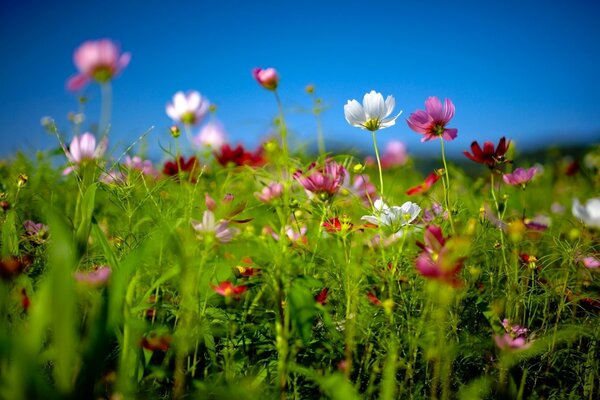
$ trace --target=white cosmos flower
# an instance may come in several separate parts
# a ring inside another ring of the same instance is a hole
[[[583,206],[578,199],[574,199],[572,207],[572,212],[575,217],[581,220],[587,225],[591,227],[600,228],[600,198],[592,198],[587,201]]]
[[[420,213],[421,209],[417,204],[410,202],[406,202],[400,206],[389,206],[379,198],[374,203],[374,214],[361,217],[361,219],[373,224],[383,226],[389,228],[394,233],[398,232],[405,226],[413,222]]]
[[[365,94],[362,106],[357,100],[349,100],[344,107],[345,118],[350,125],[374,132],[375,130],[386,128],[394,125],[396,120],[402,111],[395,116],[390,116],[395,106],[395,100],[393,96],[388,96],[384,102],[382,94],[373,90]]]
[[[172,103],[167,103],[166,110],[167,115],[177,122],[180,122],[187,125],[194,125],[200,123],[209,110],[209,101],[197,91],[190,91],[186,93],[179,91],[173,97]]]

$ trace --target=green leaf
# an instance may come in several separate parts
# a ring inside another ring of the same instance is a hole
[[[84,253],[87,247],[88,240],[90,233],[94,208],[96,191],[98,184],[94,183],[87,188],[81,200],[80,207],[79,225],[77,228],[76,239],[80,253]]]
[[[293,326],[306,346],[309,343],[312,333],[313,324],[318,312],[313,295],[309,289],[304,286],[301,282],[295,281],[290,288],[288,295],[289,308]]]
[[[7,212],[6,217],[4,223],[2,227],[2,258],[18,255],[18,237],[16,229],[16,211],[12,209]]]

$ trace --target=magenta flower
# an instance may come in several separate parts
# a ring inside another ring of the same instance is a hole
[[[96,140],[93,134],[87,132],[79,136],[75,136],[72,140],[68,149],[63,147],[63,149],[67,158],[71,165],[63,171],[63,175],[67,175],[73,171],[76,167],[92,160],[98,159],[102,157],[106,150],[107,138],[104,138],[96,147]]]
[[[433,225],[429,225],[424,232],[424,243],[417,243],[423,250],[416,260],[416,267],[419,273],[427,278],[449,283],[455,286],[459,284],[457,276],[461,269],[465,258],[463,253],[467,245],[465,241],[455,240],[449,245],[449,238],[445,238],[440,227]]]
[[[383,169],[399,166],[406,164],[408,157],[406,146],[403,142],[395,140],[391,140],[387,145],[381,157],[381,165]],[[369,156],[365,160],[366,164],[374,165],[376,161],[373,157]]]
[[[526,170],[522,168],[517,168],[510,174],[504,174],[503,177],[504,183],[515,186],[519,185],[523,188],[525,188],[526,184],[533,179],[537,172],[537,167],[532,167]]]
[[[211,285],[212,289],[218,294],[224,297],[229,298],[233,297],[237,299],[247,290],[247,286],[243,285],[237,286],[233,285],[230,281],[225,281],[217,285]]]
[[[502,350],[520,350],[529,348],[532,344],[528,342],[525,337],[514,337],[507,333],[503,335],[494,335],[494,340],[497,346]]]
[[[177,122],[180,122],[186,125],[194,125],[201,122],[209,110],[209,101],[198,92],[196,91],[190,91],[186,93],[179,91],[173,97],[172,103],[167,103],[166,110],[167,115]]]
[[[117,45],[109,39],[102,39],[95,41],[87,41],[80,45],[74,54],[73,59],[74,63],[80,73],[68,79],[67,88],[72,91],[82,89],[89,81],[94,80],[100,83],[106,83],[116,76],[129,64],[131,57],[129,52],[121,54]]]
[[[191,220],[191,223],[194,230],[202,236],[208,234],[213,234],[218,241],[222,243],[228,243],[239,233],[239,229],[235,228],[229,226],[230,221],[221,220],[217,223],[213,212],[206,210],[203,215],[202,221]]]
[[[276,70],[273,68],[269,68],[263,69],[259,68],[255,68],[251,71],[253,76],[260,85],[266,89],[271,90],[276,90],[279,81],[279,77]]]
[[[77,281],[81,283],[86,284],[97,287],[105,285],[110,277],[112,272],[111,268],[108,266],[101,266],[94,270],[85,272],[79,271],[75,272],[74,276]]]
[[[600,260],[592,256],[587,256],[589,257],[585,257],[581,258],[581,261],[586,268],[592,269],[599,268],[600,266]]]
[[[416,132],[425,135],[421,140],[422,143],[440,137],[444,140],[451,141],[457,137],[457,129],[451,128],[446,128],[446,124],[451,120],[455,112],[455,108],[450,99],[444,99],[444,107],[438,97],[432,96],[425,101],[426,111],[418,110],[411,114],[407,121],[410,128]]]
[[[294,177],[304,188],[310,196],[315,195],[322,200],[327,200],[334,196],[339,190],[343,184],[348,171],[343,166],[332,160],[326,160],[323,168],[319,169],[315,168],[316,164],[312,163],[304,174],[299,170],[294,173]]]
[[[264,203],[268,203],[282,196],[284,188],[282,184],[278,183],[272,183],[270,186],[264,187],[260,193],[256,192],[255,195],[260,201]]]

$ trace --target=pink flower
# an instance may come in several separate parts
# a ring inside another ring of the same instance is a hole
[[[68,160],[72,165],[63,171],[63,175],[67,175],[75,169],[75,167],[92,160],[101,158],[104,154],[106,150],[107,140],[106,138],[102,140],[98,146],[96,146],[96,139],[91,133],[87,132],[79,136],[75,136],[72,140],[68,149],[63,147],[63,149]]]
[[[416,132],[425,135],[421,140],[422,143],[440,137],[444,140],[451,141],[457,137],[457,129],[450,128],[446,128],[446,124],[451,120],[455,112],[455,108],[450,99],[445,99],[443,107],[440,100],[437,97],[431,96],[425,102],[426,111],[418,110],[411,114],[407,121],[410,128]]]
[[[67,88],[72,91],[82,89],[89,81],[94,80],[100,83],[106,83],[116,76],[129,64],[131,57],[129,52],[121,54],[117,45],[109,39],[103,39],[95,41],[87,41],[78,47],[74,54],[73,60],[80,73],[68,79]]]
[[[402,141],[391,140],[387,145],[381,157],[381,162],[382,168],[391,168],[404,165],[406,163],[408,155],[407,154],[406,146]],[[375,162],[374,157],[368,156],[365,161],[366,164],[374,164]]]
[[[81,283],[87,284],[96,287],[105,285],[110,277],[112,272],[110,267],[106,266],[100,266],[96,270],[84,272],[79,271],[75,272],[74,276],[77,281]]]
[[[340,189],[344,182],[347,172],[343,166],[332,160],[326,160],[322,169],[316,169],[316,164],[312,163],[304,174],[299,170],[294,173],[294,178],[303,186],[307,193],[317,195],[320,200],[327,200],[334,196]]]
[[[227,136],[223,126],[219,121],[210,121],[205,124],[198,134],[198,135],[193,138],[193,143],[196,147],[200,148],[206,146],[215,149],[221,148],[223,144],[227,143]]]
[[[594,257],[590,256],[586,257],[581,258],[581,261],[586,268],[592,269],[599,268],[600,266],[600,260]]]
[[[233,285],[230,281],[225,281],[217,285],[211,285],[212,289],[218,294],[224,297],[229,298],[233,297],[237,299],[247,290],[247,287],[243,285],[237,286]]]
[[[278,85],[279,79],[277,72],[274,68],[269,68],[263,69],[259,68],[255,68],[251,71],[253,76],[260,85],[266,89],[271,90],[276,90]]]
[[[191,220],[191,222],[193,229],[202,235],[209,234],[214,234],[217,240],[222,243],[228,243],[239,233],[239,229],[235,228],[229,227],[229,221],[223,220],[216,222],[214,214],[212,211],[206,210],[203,215],[202,221]]]
[[[531,346],[531,343],[528,343],[525,337],[514,337],[507,333],[503,335],[494,335],[494,340],[497,346],[502,350],[513,350],[526,349]]]
[[[167,103],[166,110],[167,115],[177,122],[180,122],[187,125],[194,125],[200,123],[208,112],[209,106],[208,100],[196,91],[190,91],[186,93],[179,91],[173,97],[172,103]]]
[[[278,183],[272,183],[270,186],[264,187],[260,193],[256,192],[255,195],[260,201],[264,203],[268,203],[282,196],[284,188],[282,184]]]
[[[297,242],[306,243],[307,241],[306,235],[307,227],[303,226],[294,228],[286,224],[285,229],[285,236],[292,242]],[[271,235],[274,239],[278,241],[281,239],[279,234],[275,233],[272,228],[268,226],[264,228],[264,232]]]
[[[448,245],[449,239],[444,237],[441,228],[434,225],[429,225],[424,232],[424,238],[425,244],[417,243],[423,250],[416,260],[416,267],[419,273],[425,277],[456,285],[458,285],[457,275],[461,269],[465,258],[463,254],[466,246],[465,243],[455,239],[452,244]]]
[[[519,185],[523,188],[525,188],[526,184],[536,175],[537,171],[537,167],[532,167],[526,170],[522,168],[516,168],[512,174],[504,174],[503,177],[504,183],[515,186]]]
[[[521,336],[525,336],[528,332],[529,330],[519,325],[512,325],[509,321],[507,318],[503,319],[502,324],[506,332],[513,335],[518,337]]]
[[[365,206],[370,206],[371,204],[377,196],[377,191],[375,186],[370,181],[368,175],[364,175],[355,175],[352,182],[352,185],[350,185],[349,180],[349,175],[345,180],[343,187],[351,193],[359,198]]]

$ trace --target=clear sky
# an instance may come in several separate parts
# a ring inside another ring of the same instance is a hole
[[[57,141],[39,125],[41,116],[53,116],[67,137],[71,138],[66,113],[77,110],[76,96],[65,89],[65,80],[76,72],[72,59],[73,50],[86,39],[112,38],[133,55],[129,67],[112,83],[114,93],[111,147],[122,149],[151,126],[155,127],[148,137],[149,150],[159,155],[158,143],[166,144],[169,140],[168,128],[171,123],[163,108],[177,90],[196,89],[218,106],[217,116],[224,124],[232,141],[254,146],[266,135],[277,109],[272,94],[258,86],[251,76],[252,67],[275,67],[280,73],[280,93],[286,108],[290,127],[303,142],[315,138],[314,118],[305,112],[311,103],[303,88],[311,82],[329,107],[322,116],[327,140],[370,149],[370,135],[346,124],[342,107],[348,99],[359,99],[371,89],[396,97],[397,109],[405,110],[397,125],[377,133],[382,145],[391,139],[405,140],[411,153],[439,152],[439,142],[419,143],[421,136],[409,130],[404,119],[431,95],[451,98],[456,106],[456,115],[449,127],[459,128],[458,138],[448,147],[454,153],[467,149],[472,140],[497,140],[504,134],[522,147],[555,143],[587,143],[600,140],[600,74],[600,2],[596,0],[509,1],[282,1],[124,1],[2,1],[0,17],[0,52],[4,55],[0,67],[0,155],[4,156],[18,149],[48,149]],[[85,91],[90,99],[87,122],[99,121],[100,90],[93,84]]]

